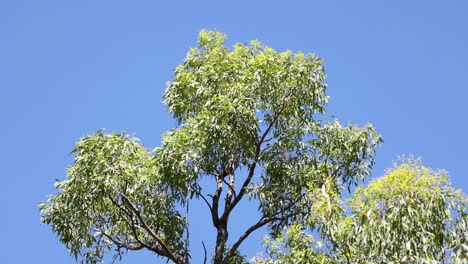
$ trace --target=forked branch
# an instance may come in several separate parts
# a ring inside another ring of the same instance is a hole
[[[161,247],[162,249],[161,251],[156,253],[162,256],[167,257],[173,261],[177,264],[184,264],[184,262],[182,256],[181,256],[176,253],[172,252],[169,248],[165,243],[161,237],[157,235],[155,231],[151,228],[150,228],[142,216],[140,211],[125,195],[121,194],[122,199],[130,208],[135,214],[142,227],[152,236]]]

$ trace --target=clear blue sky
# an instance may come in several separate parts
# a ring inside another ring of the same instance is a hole
[[[410,153],[423,157],[428,166],[447,169],[455,186],[468,192],[467,169],[468,129],[468,1],[287,1],[162,1],[89,1],[39,1],[1,0],[0,6],[0,137],[2,141],[0,156],[2,191],[0,255],[1,263],[75,263],[47,225],[40,225],[37,204],[53,191],[54,178],[64,179],[66,166],[73,160],[68,155],[76,140],[99,129],[133,132],[149,147],[159,146],[161,134],[176,125],[160,101],[162,94],[174,68],[182,61],[188,49],[195,45],[198,32],[204,28],[219,30],[227,34],[229,44],[257,39],[278,50],[313,52],[325,59],[331,102],[328,109],[344,123],[373,123],[386,142],[378,149],[375,175],[380,176],[399,154]],[[206,208],[194,206],[193,243],[194,264],[201,261],[201,240],[205,240],[211,252],[215,233],[214,228],[199,215],[207,214]],[[130,254],[121,263],[163,263],[152,254]],[[249,240],[242,249],[250,256],[261,250],[261,234]],[[244,207],[235,221],[248,220],[252,212]]]

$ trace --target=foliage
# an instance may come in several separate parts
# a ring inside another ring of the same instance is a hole
[[[327,251],[323,250],[323,245],[320,240],[316,241],[313,235],[309,233],[299,224],[295,223],[289,227],[281,234],[276,236],[275,239],[266,238],[265,244],[267,245],[267,253],[271,258],[258,260],[257,263],[268,264],[276,264],[280,263],[285,264],[308,263],[321,263],[319,264],[333,263],[334,260]]]
[[[361,128],[353,125],[343,126],[337,121],[329,121],[324,114],[327,101],[324,69],[321,60],[312,54],[294,53],[290,51],[279,52],[256,41],[245,44],[236,44],[231,51],[224,46],[225,34],[209,31],[201,31],[197,47],[190,50],[183,64],[177,67],[164,95],[164,100],[170,111],[178,121],[178,126],[164,135],[161,146],[153,152],[146,149],[135,139],[123,134],[104,134],[100,132],[80,140],[74,152],[75,161],[68,171],[68,178],[56,184],[59,193],[40,205],[43,222],[48,223],[75,257],[81,256],[82,262],[97,263],[106,251],[112,248],[131,250],[147,249],[176,263],[188,263],[190,259],[185,219],[182,212],[188,198],[195,198],[208,206],[216,233],[213,263],[230,263],[233,257],[238,256],[238,248],[251,233],[266,225],[273,236],[293,223],[306,224],[309,220],[310,208],[316,201],[309,196],[310,192],[326,184],[330,190],[339,193],[351,184],[355,184],[369,174],[374,162],[374,149],[382,141],[370,124]],[[248,199],[259,201],[261,217],[231,244],[227,246],[229,219],[239,202]],[[213,189],[202,189],[200,182],[214,179]]]
[[[72,153],[76,155],[74,164],[68,168],[68,179],[54,184],[61,191],[55,196],[50,197],[48,202],[44,202],[40,204],[43,222],[51,225],[53,230],[58,233],[61,241],[75,257],[82,255],[87,262],[96,263],[103,257],[104,252],[114,245],[120,254],[122,249],[136,250],[146,248],[159,254],[163,253],[163,245],[157,242],[159,237],[166,245],[177,252],[181,252],[184,247],[181,237],[184,226],[184,220],[175,209],[174,203],[175,199],[166,190],[166,185],[157,173],[151,153],[140,144],[136,138],[121,134],[103,134],[99,132],[93,135],[81,139]],[[154,235],[148,230],[157,230],[158,234]]]
[[[368,186],[357,188],[352,197],[345,202],[341,202],[336,193],[326,187],[322,190],[315,190],[310,193],[317,200],[312,207],[310,220],[307,226],[310,230],[317,227],[320,235],[323,239],[314,244],[320,244],[324,241],[325,247],[312,246],[313,238],[306,230],[292,226],[287,232],[286,238],[280,237],[269,244],[274,246],[270,252],[272,259],[264,263],[446,263],[464,263],[468,260],[467,199],[459,190],[453,189],[450,185],[447,173],[441,170],[432,170],[423,166],[420,161],[411,159],[388,171],[386,176],[371,181]]]

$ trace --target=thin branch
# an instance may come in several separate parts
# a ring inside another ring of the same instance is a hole
[[[225,178],[222,178],[223,182],[227,185],[234,196],[234,198],[236,197],[236,193],[235,190],[232,185],[225,180]]]
[[[281,107],[274,115],[273,119],[261,136],[257,143],[255,147],[255,152],[254,157],[251,164],[249,168],[248,176],[243,183],[241,188],[237,196],[230,202],[226,201],[225,211],[223,213],[220,219],[221,223],[226,223],[229,216],[232,211],[243,197],[246,192],[247,188],[251,181],[254,175],[255,170],[260,157],[262,145],[265,141],[271,130],[284,110],[286,98],[288,98],[292,94],[292,90],[291,93],[285,96],[283,99]],[[237,241],[232,247],[229,252],[223,260],[222,258],[222,263],[226,263],[235,253],[240,244],[253,232],[259,228],[273,221],[277,220],[281,220],[288,216],[282,217],[274,217],[266,218],[262,217],[256,224],[251,227],[243,234],[240,237]]]
[[[229,188],[229,189],[226,194],[224,210],[225,212],[229,207],[234,195],[234,200],[236,197],[236,195],[233,187],[235,183],[235,176],[233,171],[232,170],[230,174],[229,172],[229,183],[228,183],[223,179],[223,180]],[[227,221],[228,218],[224,219]]]
[[[292,216],[296,215],[296,213],[290,213],[286,215],[283,215],[284,213],[293,207],[304,197],[306,193],[303,193],[303,194],[290,204],[286,207],[281,209],[275,213],[270,217],[263,217],[254,225],[250,227],[247,231],[242,234],[236,242],[235,242],[226,256],[224,260],[224,264],[231,257],[235,254],[235,252],[240,245],[251,233],[267,224],[277,221],[284,220]],[[278,215],[282,215],[283,216],[278,216]]]
[[[157,252],[157,249],[152,247],[141,240],[140,239],[137,232],[136,231],[134,219],[134,217],[132,213],[128,211],[126,207],[122,207],[122,205],[117,202],[110,196],[109,197],[109,198],[114,205],[120,209],[119,214],[122,218],[132,230],[134,236],[137,241],[141,244],[148,249],[152,251]],[[122,211],[123,212],[130,218],[131,222],[122,215]]]
[[[151,246],[146,243],[140,239],[137,231],[136,230],[136,226],[140,228],[141,228],[136,222],[135,224],[134,216],[132,213],[127,211],[125,206],[123,207],[113,199],[109,197],[112,203],[120,209],[119,214],[122,218],[123,220],[131,229],[134,237],[137,241],[139,243],[149,250],[154,252],[159,255],[167,257],[168,255],[161,250],[157,248]],[[122,211],[130,218],[131,222],[122,215]]]
[[[165,253],[160,249],[149,245],[142,240],[140,238],[136,229],[136,227],[142,228],[138,225],[136,225],[135,220],[132,219],[132,224],[128,223],[136,240],[146,248],[149,250],[154,252],[162,256],[168,257],[166,253]]]
[[[212,209],[211,205],[203,194],[199,192],[197,192],[197,196],[198,194],[204,201],[209,208],[210,212]]]
[[[334,179],[336,179],[337,176],[340,169],[341,169],[345,166],[342,164],[340,165],[332,172],[331,177]]]
[[[288,216],[278,217],[266,217],[268,218],[263,217],[255,224],[245,231],[238,239],[233,245],[230,249],[228,253],[223,260],[223,263],[227,263],[228,260],[232,257],[233,257],[236,251],[241,244],[251,233],[260,228],[274,221],[283,220],[290,216],[289,214]]]
[[[204,242],[203,241],[201,242],[204,250],[204,259],[203,263],[206,264],[207,258],[207,252]]]
[[[281,114],[284,108],[284,104],[283,106],[280,110],[274,117],[272,121],[264,132],[263,134],[257,143],[256,148],[255,155],[252,163],[249,169],[249,173],[240,190],[238,195],[230,204],[226,209],[221,218],[223,220],[227,218],[230,213],[243,197],[244,193],[245,195],[246,190],[252,179],[256,168],[257,163],[259,159],[261,150],[261,146],[263,143],[266,137],[269,133],[273,126],[276,122]]]
[[[211,204],[210,204],[205,196],[198,190],[196,189],[198,188],[192,188],[194,189],[190,189],[198,196],[200,196],[208,207],[211,212],[212,209]],[[218,176],[213,174],[213,176],[217,177]]]
[[[124,248],[130,250],[136,250],[134,251],[140,250],[144,248],[146,247],[142,244],[138,242],[141,245],[137,246],[132,246],[128,244],[123,243],[116,240],[109,235],[103,231],[101,229],[101,233],[115,244],[116,244],[118,248]],[[137,242],[132,242],[135,243]]]
[[[189,202],[190,204],[189,194],[187,194],[186,201],[186,232],[185,245],[186,243],[185,252],[185,262],[188,263],[189,261],[189,241],[190,243],[189,237],[190,239],[189,230]]]
[[[121,212],[125,213],[128,217],[132,218],[133,214],[132,216],[131,212],[127,211],[126,208],[121,206],[122,205],[118,203],[118,202],[113,199],[111,195],[108,195],[109,200],[110,198],[111,203],[115,205]]]
[[[293,207],[299,202],[303,199],[306,194],[305,192],[301,194],[297,199],[293,201],[287,206],[281,209],[275,213],[274,212],[273,216],[278,216],[276,215],[282,214]]]
[[[142,216],[140,211],[125,195],[121,194],[122,199],[129,205],[136,215],[143,228],[155,239],[162,248],[163,252],[167,254],[167,257],[173,261],[178,264],[182,264],[181,256],[177,255],[177,254],[172,252],[162,239],[162,238],[157,235],[147,224],[143,217]]]
[[[109,195],[108,197],[111,201],[111,203],[115,205],[119,210],[119,214],[122,218],[125,223],[129,226],[132,231],[134,237],[140,245],[157,254],[164,257],[169,257],[169,255],[164,251],[159,248],[150,245],[141,240],[136,229],[136,227],[141,228],[143,227],[140,226],[135,222],[133,213],[124,205],[124,206],[116,201]],[[125,217],[121,214],[124,213],[126,214],[128,218],[130,218],[131,222]]]

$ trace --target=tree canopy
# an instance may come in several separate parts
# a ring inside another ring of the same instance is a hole
[[[384,224],[378,220],[390,210],[394,214],[404,215],[397,205],[406,201],[406,196],[393,201],[394,193],[386,193],[385,181],[372,182],[366,191],[359,189],[352,203],[352,215],[345,216],[346,211],[338,201],[344,191],[370,174],[374,162],[375,148],[382,140],[370,124],[361,127],[350,125],[345,126],[325,115],[326,96],[325,72],[321,60],[313,54],[294,53],[290,51],[279,52],[256,41],[245,44],[237,43],[231,50],[224,45],[225,35],[218,32],[202,30],[199,36],[197,47],[190,49],[183,63],[176,68],[164,94],[164,102],[179,124],[163,136],[161,146],[150,151],[136,137],[123,133],[105,133],[101,131],[80,139],[73,150],[74,162],[68,169],[67,178],[55,184],[59,192],[40,204],[42,221],[50,225],[61,241],[75,258],[87,263],[98,263],[107,251],[116,249],[116,258],[129,250],[150,250],[158,256],[179,264],[190,262],[190,248],[187,217],[189,200],[206,204],[211,215],[216,246],[213,250],[213,264],[245,262],[238,248],[251,233],[265,226],[274,240],[283,236],[286,229],[299,231],[319,229],[331,252],[313,251],[309,244],[303,246],[305,251],[327,259],[341,260],[351,254],[358,259],[369,253],[377,262],[385,260],[381,253],[390,245],[375,242],[388,234],[385,228],[390,228],[396,239],[409,243],[407,255],[401,254],[395,257],[409,256],[415,252],[423,256],[440,256],[438,249],[457,237],[440,230],[427,241],[437,243],[420,252],[413,246],[424,237],[418,233],[412,241],[399,235],[399,222]],[[413,187],[421,186],[421,195],[410,196],[408,201],[415,205],[405,212],[407,230],[413,228],[415,215],[420,219],[437,215],[438,223],[420,223],[430,233],[445,224],[449,216],[441,200],[447,193],[434,197],[435,202],[427,202],[432,196],[424,196],[424,185],[429,188],[432,177]],[[259,205],[260,218],[231,244],[227,244],[230,225],[236,225],[229,220],[238,204],[243,200],[255,200]],[[287,250],[288,244],[283,244],[284,253],[272,250],[271,261],[282,261],[283,257],[297,256]],[[458,211],[465,220],[454,223],[456,235],[466,221],[465,211]],[[466,255],[462,248],[452,249],[453,254]],[[445,191],[442,178],[433,183]],[[304,243],[295,239],[291,230],[289,238],[293,243]],[[214,182],[210,189],[202,188],[207,181]],[[456,240],[466,246],[466,236]],[[381,203],[389,201],[383,214]],[[398,181],[387,177],[387,182],[394,183]],[[453,239],[441,241],[440,236]],[[435,211],[427,215],[427,208]],[[375,199],[378,192],[381,198]]]
[[[433,170],[424,166],[420,160],[408,159],[403,163],[397,164],[382,177],[373,180],[365,187],[358,187],[349,199],[342,200],[337,193],[326,186],[309,193],[314,199],[309,220],[305,225],[295,224],[274,239],[269,241],[271,258],[261,263],[461,263],[465,263],[468,259],[467,205],[468,199],[462,192],[451,187],[447,172],[442,170]],[[320,238],[316,238],[309,230],[317,230]]]

